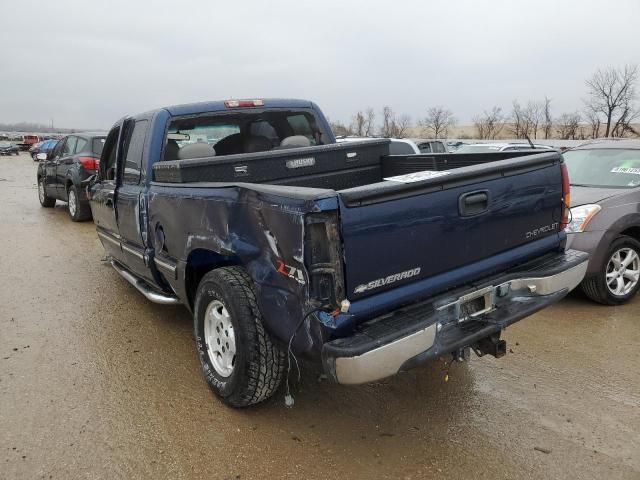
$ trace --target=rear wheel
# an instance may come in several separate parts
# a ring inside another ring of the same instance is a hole
[[[283,377],[285,357],[282,350],[275,344],[263,326],[261,316],[250,279],[244,270],[238,267],[223,267],[210,272],[202,278],[196,294],[194,313],[194,326],[197,350],[206,380],[216,395],[229,405],[235,407],[246,407],[260,402],[270,397],[277,389]]]
[[[619,305],[627,302],[635,296],[640,287],[640,242],[628,236],[621,236],[612,243],[598,274],[582,281],[582,289],[588,297],[597,302],[607,305]]]
[[[38,182],[38,194],[40,203],[42,207],[49,208],[54,207],[56,200],[55,198],[49,197],[46,193],[43,179],[39,177]]]
[[[88,220],[91,216],[91,212],[90,207],[88,203],[81,200],[78,194],[77,188],[73,184],[68,191],[68,211],[72,221],[77,222]]]

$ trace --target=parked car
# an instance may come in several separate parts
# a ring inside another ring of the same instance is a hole
[[[417,146],[419,153],[448,153],[449,150],[445,141],[436,139],[427,139],[413,138],[409,139]]]
[[[28,151],[33,145],[42,141],[43,140],[40,136],[36,135],[23,135],[20,142],[17,145],[21,151]]]
[[[563,154],[571,179],[571,207],[572,218],[567,229],[569,245],[573,248],[591,253],[586,275],[581,285],[586,295],[594,301],[609,305],[617,305],[627,302],[635,296],[640,286],[640,139],[619,141],[603,141],[593,142],[567,151]]]
[[[29,154],[30,153],[34,161],[38,161],[37,154],[40,153],[45,153],[49,154],[57,144],[58,140],[54,139],[48,139],[33,145],[29,150]]]
[[[98,236],[114,268],[151,302],[185,305],[193,314],[197,351],[205,377],[214,392],[228,404],[238,408],[262,401],[275,393],[293,356],[305,356],[321,364],[329,378],[347,385],[377,380],[445,355],[466,359],[471,347],[480,355],[504,356],[507,343],[499,338],[504,328],[563,298],[582,279],[587,263],[585,253],[565,250],[569,184],[560,154],[555,151],[491,163],[491,154],[477,156],[475,166],[445,170],[452,153],[432,157],[442,171],[408,172],[389,155],[389,139],[336,143],[327,121],[317,105],[303,100],[258,99],[199,103],[168,107],[122,119],[109,131],[91,194],[91,207]],[[191,142],[192,138],[218,138],[217,143]]]
[[[69,215],[73,221],[83,221],[91,218],[91,212],[85,189],[81,184],[85,180],[96,173],[105,139],[105,133],[78,133],[63,137],[48,154],[43,152],[37,154],[39,162],[37,173],[38,194],[41,205],[48,208],[53,207],[58,199],[67,202]]]
[[[461,141],[448,141],[447,144],[448,150],[449,152],[453,152],[460,148],[462,145],[466,145],[466,143]]]
[[[415,139],[405,139],[389,138],[389,155],[405,155],[425,153],[430,153],[435,150],[439,153],[446,153],[447,151],[443,141],[440,140],[434,141]],[[361,137],[349,136],[335,139],[338,143],[343,142],[356,142],[372,140],[378,140],[378,138],[370,137]]]
[[[19,149],[16,145],[9,142],[3,142],[0,142],[0,155],[19,155]]]
[[[544,145],[534,144],[533,147],[528,143],[478,143],[474,144],[465,144],[456,149],[454,153],[476,153],[499,152],[509,151],[530,150],[532,149],[544,151],[554,151],[556,150],[552,147]]]

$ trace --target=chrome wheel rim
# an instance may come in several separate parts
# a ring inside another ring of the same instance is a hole
[[[223,377],[228,377],[232,374],[236,358],[236,342],[235,335],[231,319],[227,310],[223,303],[217,300],[213,300],[207,307],[205,314],[204,325],[204,329],[205,341],[209,358],[213,367],[218,374]]]
[[[607,287],[612,294],[618,296],[623,296],[628,294],[635,288],[638,283],[640,275],[640,258],[637,252],[631,248],[622,248],[613,253],[609,260],[606,270],[606,279]]]
[[[44,203],[45,199],[45,195],[44,186],[42,181],[41,179],[38,183],[38,189],[39,199],[41,203]]]
[[[70,190],[68,196],[68,203],[69,213],[73,216],[75,216],[77,207],[77,201],[75,193],[73,190]]]

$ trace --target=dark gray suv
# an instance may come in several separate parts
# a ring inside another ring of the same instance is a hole
[[[568,244],[571,248],[591,253],[587,273],[581,285],[587,296],[597,302],[609,305],[618,305],[628,301],[639,291],[640,282],[640,140],[606,140],[592,142],[565,152],[564,156],[571,183],[571,220],[567,229]]]

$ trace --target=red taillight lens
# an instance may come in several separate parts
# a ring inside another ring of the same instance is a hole
[[[236,108],[251,107],[255,107],[264,106],[264,101],[260,99],[256,99],[252,100],[226,100],[224,103],[226,108]]]
[[[79,161],[86,170],[97,170],[99,167],[99,159],[92,157],[81,157],[80,156]]]
[[[563,161],[560,165],[561,169],[562,183],[562,219],[560,225],[561,230],[565,229],[569,222],[570,206],[570,183],[568,171],[566,165]]]

